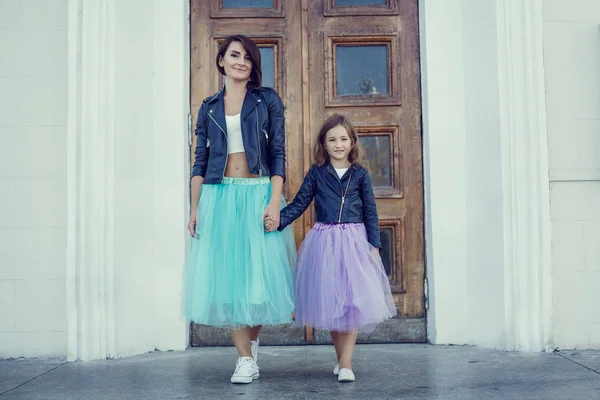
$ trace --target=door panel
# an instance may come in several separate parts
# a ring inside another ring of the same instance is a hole
[[[254,39],[261,49],[265,86],[270,81],[283,99],[286,119],[287,179],[283,194],[289,202],[299,188],[309,166],[313,139],[323,121],[333,113],[345,113],[357,127],[361,143],[368,159],[378,207],[383,248],[381,253],[390,281],[399,317],[380,325],[371,335],[358,335],[361,342],[420,342],[426,340],[424,300],[423,295],[424,266],[420,82],[418,50],[417,0],[268,0],[257,2],[242,0],[203,1],[191,0],[192,43],[191,48],[191,107],[196,111],[204,98],[220,88],[223,83],[214,65],[218,43],[228,35],[242,33]],[[285,326],[265,329],[261,336],[262,343],[270,344],[324,343],[330,341],[327,332],[315,332],[309,327],[302,329]],[[227,331],[194,324],[192,343],[196,345],[231,344]],[[314,223],[313,206],[293,226],[296,242],[299,246],[305,235]]]

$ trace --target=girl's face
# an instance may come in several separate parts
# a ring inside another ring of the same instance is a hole
[[[338,125],[326,132],[325,139],[325,147],[330,159],[338,161],[348,161],[348,157],[353,145],[352,141],[345,127]]]
[[[226,76],[231,79],[242,81],[248,81],[250,75],[252,71],[253,65],[250,55],[246,52],[241,42],[233,41],[228,47],[224,56],[219,60],[219,65],[224,68]]]

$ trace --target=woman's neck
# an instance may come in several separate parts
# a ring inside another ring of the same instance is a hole
[[[247,90],[246,86],[247,82],[245,81],[237,81],[232,79],[226,78],[225,85],[225,91],[226,95],[233,97],[240,97],[244,96]]]

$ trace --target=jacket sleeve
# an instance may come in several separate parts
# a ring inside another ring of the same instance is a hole
[[[205,108],[204,103],[203,103],[199,110],[197,119],[195,132],[196,138],[196,146],[194,154],[194,161],[191,176],[200,176],[204,177],[206,173],[210,148],[207,145],[208,139]]]
[[[361,198],[363,205],[363,218],[367,233],[368,242],[375,247],[381,248],[379,225],[378,217],[375,198],[370,177],[368,172],[366,172],[361,182]]]
[[[269,120],[270,120],[268,140],[269,160],[269,164],[271,176],[278,175],[282,177],[285,181],[286,177],[285,172],[285,163],[286,159],[285,150],[285,121],[283,104],[278,94],[274,90],[269,92],[268,101]]]
[[[308,172],[298,192],[290,204],[281,210],[280,215],[280,223],[278,230],[282,230],[298,218],[299,218],[308,207],[312,201],[315,194],[315,183],[313,175],[313,167]]]

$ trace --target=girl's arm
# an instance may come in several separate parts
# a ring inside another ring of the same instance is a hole
[[[364,176],[361,182],[361,198],[363,205],[363,218],[367,233],[368,242],[374,247],[381,248],[379,225],[375,198],[370,177],[368,172],[365,172]]]
[[[313,167],[308,172],[298,192],[291,203],[283,209],[281,210],[280,217],[280,221],[278,229],[280,231],[290,224],[295,220],[300,217],[310,204],[315,194],[315,183],[313,175]]]

